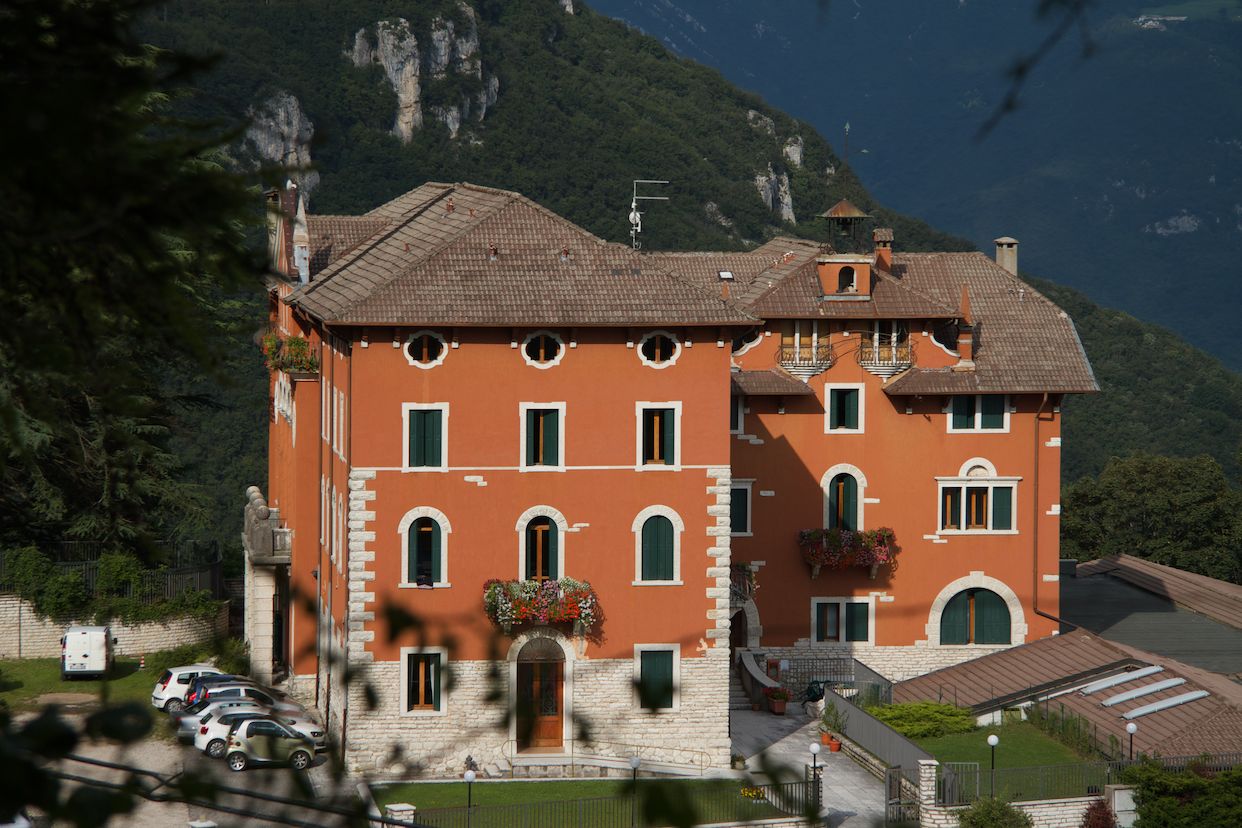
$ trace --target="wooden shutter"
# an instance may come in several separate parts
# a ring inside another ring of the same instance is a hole
[[[426,465],[424,454],[425,446],[422,411],[411,411],[408,415],[408,449],[409,453],[408,462],[409,467],[418,467]]]
[[[420,412],[421,416],[423,435],[423,466],[439,466],[443,464],[442,443],[442,412],[438,410],[428,410]]]
[[[670,519],[658,515],[650,518],[642,525],[642,569],[641,578],[646,581],[673,580],[673,535],[674,529]]]
[[[831,479],[829,483],[828,500],[828,528],[840,528],[839,510],[840,496],[839,490],[840,476]]]
[[[952,397],[952,429],[974,429],[975,397],[968,395],[961,395]]]
[[[859,391],[855,389],[840,390],[842,403],[841,422],[840,427],[847,429],[857,429],[859,425]]]
[[[644,409],[642,413],[641,460],[643,464],[655,462],[655,448],[656,442],[655,429],[657,417],[655,409]]]
[[[823,602],[816,605],[816,641],[841,641],[840,618],[840,604],[831,602]]]
[[[441,673],[440,664],[441,658],[439,654],[426,655],[427,668],[425,675],[430,694],[431,708],[437,711],[441,709],[440,687],[441,681]]]
[[[942,488],[942,514],[941,529],[961,529],[961,501],[962,491],[961,487],[954,486]]]
[[[673,652],[666,650],[640,652],[640,702],[643,707],[650,709],[667,709],[673,707]]]
[[[952,645],[969,644],[970,602],[969,592],[962,591],[949,600],[942,613],[940,625],[940,632],[941,644]]]
[[[731,494],[730,513],[731,529],[732,533],[747,533],[751,531],[748,520],[749,514],[749,502],[750,489],[746,487],[737,487],[732,489]]]
[[[995,593],[984,589],[980,589],[973,592],[974,608],[974,644],[1010,644],[1010,617],[1008,608],[1003,599]]]
[[[437,521],[429,521],[431,525],[429,551],[431,558],[431,575],[432,583],[442,583],[441,560],[441,546],[442,542],[441,533],[441,527]]]
[[[539,413],[543,428],[543,448],[541,461],[544,465],[555,466],[560,465],[559,452],[559,410],[547,410]]]
[[[857,530],[858,499],[857,482],[851,475],[844,474],[840,476],[843,480],[843,485],[841,490],[842,502],[841,514],[842,518],[840,528],[853,531]]]
[[[1004,395],[984,395],[981,402],[981,418],[980,428],[985,429],[1002,429],[1004,425],[1004,415],[1006,399]]]
[[[661,429],[662,458],[664,463],[671,465],[675,463],[675,418],[673,409],[662,409],[662,415],[660,419]]]
[[[413,655],[407,656],[406,667],[406,710],[412,710],[418,705],[419,693],[420,676],[419,672],[420,666],[420,657]]]
[[[526,409],[526,432],[525,465],[529,466],[536,465],[540,462],[539,445],[539,411],[535,409]]]
[[[545,519],[547,527],[545,557],[546,577],[553,580],[558,579],[559,568],[558,555],[559,530],[556,524],[550,519]]]
[[[525,576],[526,580],[534,579],[540,574],[536,568],[538,560],[537,551],[538,539],[537,520],[533,520],[528,523],[525,532]]]
[[[861,603],[846,603],[845,607],[846,625],[846,641],[854,642],[859,641],[867,641],[869,634],[869,605]]]
[[[1009,530],[1013,528],[1012,513],[1013,488],[1000,486],[992,488],[992,530]]]

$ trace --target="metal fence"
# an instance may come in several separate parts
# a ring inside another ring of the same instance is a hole
[[[697,824],[745,822],[788,815],[803,816],[814,806],[814,786],[805,781],[762,786],[746,786],[736,782],[678,783],[665,787],[639,780],[637,796],[598,798],[421,810],[416,813],[414,824],[431,828],[636,828],[654,828],[668,823],[667,819],[651,823],[644,816],[645,807],[654,800],[665,803],[661,811],[683,813],[687,806],[693,807]],[[666,791],[666,798],[656,800],[661,795],[653,791]]]
[[[779,682],[790,690],[795,701],[818,700],[820,691],[830,687],[862,708],[892,702],[892,683],[856,659],[846,656],[824,656],[816,658],[796,658],[780,659]]]
[[[935,758],[931,754],[858,706],[852,703],[837,692],[830,689],[825,693],[825,704],[833,706],[847,717],[845,729],[846,737],[890,766],[899,767],[903,776],[914,784],[918,785],[918,764],[920,760]]]
[[[224,598],[222,560],[218,546],[214,541],[168,541],[158,543],[158,559],[167,561],[168,566],[144,571],[138,583],[125,585],[120,597],[137,599],[145,603],[156,603],[179,596],[190,591],[208,590],[214,598]],[[87,593],[94,596],[97,592],[100,556],[114,548],[96,541],[64,541],[41,548],[59,573],[77,573],[81,578]],[[12,591],[12,583],[7,556],[0,553],[0,591]]]
[[[1101,795],[1106,785],[1122,783],[1125,770],[1144,761],[1155,761],[1168,770],[1183,770],[1190,766],[1219,771],[1242,766],[1242,753],[1212,756],[1188,756],[1062,765],[996,769],[980,768],[979,763],[942,763],[938,770],[936,801],[942,805],[967,805],[983,797],[998,797],[1010,801],[1023,801],[1094,796]]]

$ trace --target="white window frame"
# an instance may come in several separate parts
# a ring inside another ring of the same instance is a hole
[[[843,473],[854,477],[858,489],[858,496],[856,520],[856,531],[863,531],[867,528],[865,519],[867,500],[865,492],[868,486],[867,478],[859,468],[851,464],[845,463],[839,463],[827,470],[821,478],[820,483],[822,502],[822,524],[824,529],[828,529],[830,524],[829,503],[829,487],[836,476]]]
[[[332,385],[325,380],[321,380],[321,437],[323,442],[328,442],[328,437],[329,417],[328,413],[329,407],[329,401]]]
[[[730,434],[735,435],[745,433],[745,421],[746,407],[745,403],[746,399],[745,395],[739,394],[731,395],[730,403],[734,411],[730,413],[736,415],[738,425],[737,428],[730,427]]]
[[[434,403],[402,403],[401,409],[402,441],[402,454],[400,467],[403,472],[434,472],[443,473],[449,471],[447,462],[450,403],[444,402]],[[441,410],[441,464],[437,466],[409,466],[409,418],[411,411]]]
[[[952,434],[1006,434],[1010,432],[1010,427],[1012,408],[1012,401],[1010,395],[980,394],[956,394],[950,396],[947,404],[944,409],[946,416],[946,432]],[[1004,396],[1003,413],[1003,427],[998,429],[985,429],[980,427],[982,412],[982,405],[981,401],[984,396]],[[970,396],[975,397],[974,427],[965,429],[958,429],[953,427],[953,397]]]
[[[402,589],[441,589],[452,587],[448,574],[449,560],[448,550],[449,536],[452,531],[451,525],[446,515],[433,507],[422,506],[412,509],[403,516],[397,528],[400,541],[401,567],[401,581],[397,586]],[[409,558],[408,549],[409,532],[415,521],[422,518],[430,518],[440,526],[440,572],[442,581],[426,586],[417,584],[411,579],[408,569]]]
[[[545,329],[540,329],[530,333],[521,341],[519,352],[526,365],[542,370],[548,369],[559,365],[565,357],[567,347],[563,338],[556,332]],[[553,338],[560,345],[556,358],[545,362],[539,362],[530,358],[526,352],[527,345],[536,337],[541,335]]]
[[[522,472],[566,472],[566,459],[565,452],[567,403],[562,402],[519,402],[519,451],[518,470]],[[558,414],[558,456],[559,464],[554,466],[544,465],[528,465],[526,455],[527,425],[527,414],[528,410],[556,410]]]
[[[343,574],[346,554],[347,503],[343,492],[338,492],[337,508],[338,512],[337,519],[338,551],[336,559],[338,573]]]
[[[439,366],[444,362],[449,350],[449,344],[445,337],[436,331],[428,329],[421,329],[410,334],[402,346],[401,350],[409,365],[425,370]],[[440,355],[434,360],[424,363],[414,360],[409,353],[409,346],[416,339],[424,335],[429,335],[439,340],[441,347]]]
[[[631,530],[635,538],[635,573],[632,586],[682,586],[680,562],[681,554],[681,539],[685,529],[684,522],[675,510],[670,507],[662,505],[653,505],[645,508],[637,514],[632,524]],[[655,516],[663,516],[670,520],[674,528],[673,545],[673,580],[643,580],[642,575],[642,529],[647,520]]]
[[[637,401],[635,405],[636,424],[635,441],[635,471],[680,471],[682,460],[682,401],[657,402],[649,401]],[[653,409],[672,409],[674,413],[674,462],[670,464],[643,464],[643,415],[644,411]]]
[[[1018,520],[1019,513],[1018,502],[1020,477],[1012,476],[960,477],[937,477],[937,492],[936,527],[935,535],[1019,535]],[[961,525],[966,526],[965,513],[968,503],[966,491],[967,487],[988,489],[987,519],[988,529],[970,529],[938,528],[944,525],[944,489],[959,486],[963,491],[960,499]],[[993,513],[993,490],[998,487],[1011,488],[1012,492],[1011,508],[1012,528],[1007,530],[992,529]]]
[[[861,434],[865,433],[866,389],[865,383],[825,383],[825,394],[824,433],[830,435],[838,435]],[[833,390],[858,390],[858,427],[853,429],[847,428],[831,428],[832,396]]]
[[[810,628],[809,639],[812,645],[835,646],[869,645],[874,646],[876,634],[876,602],[874,596],[840,596],[836,597],[812,597],[810,608]],[[822,604],[835,604],[841,605],[839,620],[843,633],[842,639],[838,641],[821,641],[816,638],[817,631],[816,627],[818,606]],[[847,604],[864,604],[868,606],[868,638],[864,641],[849,641],[844,638],[844,626],[846,622],[846,615],[844,607]]]
[[[530,521],[539,517],[546,517],[551,519],[557,531],[558,555],[558,571],[552,579],[558,581],[566,577],[566,568],[567,558],[566,541],[569,525],[563,515],[555,508],[545,505],[530,507],[519,517],[515,526],[517,537],[517,581],[526,580],[526,528]]]
[[[440,717],[448,714],[448,703],[447,682],[445,678],[449,662],[447,649],[442,647],[401,647],[398,665],[400,672],[399,683],[400,687],[398,715],[404,717]],[[408,709],[409,693],[407,658],[414,656],[438,654],[441,658],[438,678],[439,684],[440,710]]]
[[[745,489],[747,492],[747,511],[746,515],[747,525],[747,531],[743,532],[736,532],[731,524],[730,529],[731,537],[753,537],[753,489],[754,479],[733,479],[731,483],[730,502],[732,505],[732,489]]]
[[[331,482],[328,494],[328,515],[327,542],[329,554],[329,560],[330,564],[334,564],[336,560],[337,503],[337,494],[335,484]]]
[[[680,710],[680,692],[681,686],[680,663],[680,645],[673,643],[663,644],[635,644],[633,662],[633,708],[638,711],[647,713],[668,712],[675,712]],[[641,684],[641,652],[671,651],[673,655],[673,691],[672,706],[668,708],[647,708],[642,706],[640,690]]]
[[[660,329],[647,332],[641,337],[636,345],[636,351],[640,361],[644,366],[659,370],[670,367],[678,361],[683,349],[679,337],[667,330]],[[673,355],[666,361],[659,363],[649,360],[643,352],[644,343],[657,336],[664,336],[670,339],[674,346]]]

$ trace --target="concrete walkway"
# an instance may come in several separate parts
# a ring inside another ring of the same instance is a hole
[[[776,716],[771,713],[731,710],[732,752],[745,757],[748,770],[759,775],[765,766],[777,765],[790,769],[796,779],[804,779],[804,766],[811,764],[810,744],[820,742],[818,720],[807,717],[799,705],[789,704],[787,716]],[[823,792],[822,804],[829,815],[827,824],[836,828],[870,828],[883,825],[885,810],[884,783],[843,753],[831,753],[823,747],[818,760],[822,766]]]

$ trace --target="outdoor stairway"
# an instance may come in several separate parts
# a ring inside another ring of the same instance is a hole
[[[729,689],[729,710],[751,710],[751,703],[742,686],[741,681],[736,672],[731,671]]]

